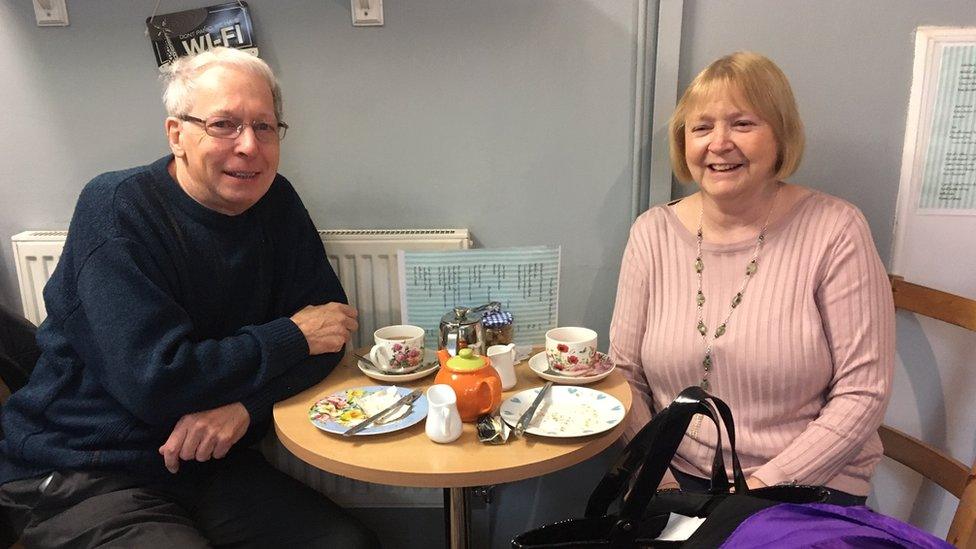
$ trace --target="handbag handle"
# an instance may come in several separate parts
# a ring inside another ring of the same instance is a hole
[[[609,507],[621,494],[629,481],[633,478],[644,463],[654,443],[661,442],[671,411],[669,406],[656,414],[631,440],[626,446],[621,454],[603,477],[590,495],[584,515],[586,517],[597,517],[605,515]]]
[[[728,436],[732,463],[733,483],[736,493],[743,494],[749,492],[739,460],[736,449],[734,420],[731,410],[725,402],[717,397],[711,395],[698,386],[691,386],[681,393],[689,392],[701,401],[711,403],[718,411],[726,430]],[[716,423],[718,434],[717,445],[713,461],[711,493],[729,493],[727,475],[722,457],[721,430]]]
[[[734,448],[734,429],[731,412],[726,404],[719,399],[710,395],[699,387],[694,386],[683,390],[669,407],[672,411],[668,418],[665,440],[655,442],[643,465],[638,472],[630,490],[624,496],[619,516],[622,521],[636,521],[642,517],[650,501],[655,495],[661,480],[685,434],[691,421],[696,414],[704,414],[716,425],[717,439],[712,466],[712,479],[710,493],[715,494],[730,494],[730,488],[722,454],[722,439],[721,428],[718,417],[727,425],[733,456],[733,481],[738,493],[745,493],[747,489],[745,479]]]
[[[596,517],[605,515],[610,505],[624,494],[640,472],[646,476],[649,470],[654,469],[653,477],[659,482],[668,466],[685,431],[673,421],[672,417],[682,413],[681,406],[687,407],[689,400],[684,398],[684,404],[680,404],[684,391],[675,401],[659,412],[634,436],[591,494],[585,513],[585,517]],[[657,456],[651,456],[652,450],[656,450]],[[631,499],[629,492],[625,497]]]
[[[624,451],[593,491],[588,501],[585,516],[594,517],[605,515],[610,505],[622,494],[623,504],[620,515],[621,521],[635,520],[642,515],[668,467],[694,415],[702,413],[717,425],[718,441],[712,467],[712,493],[729,493],[729,486],[722,455],[721,432],[717,416],[721,417],[729,435],[732,452],[733,480],[736,490],[740,493],[747,491],[745,479],[735,451],[734,428],[731,411],[723,401],[710,395],[699,387],[694,386],[683,390],[669,406],[654,416],[627,445]]]

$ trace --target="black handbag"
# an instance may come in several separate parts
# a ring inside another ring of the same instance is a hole
[[[683,390],[674,401],[639,431],[590,495],[583,518],[565,520],[526,532],[513,539],[512,547],[518,549],[585,547],[620,548],[643,547],[713,547],[718,545],[747,517],[762,509],[781,503],[812,503],[825,501],[830,492],[823,487],[788,485],[749,490],[735,450],[735,435],[732,414],[727,404],[696,386]],[[703,494],[668,490],[656,491],[692,419],[697,414],[702,414],[716,425],[718,437],[712,464],[710,492]],[[687,516],[706,517],[706,522],[685,542],[657,541],[672,512]],[[732,484],[727,477],[723,454],[721,425],[725,426],[731,447]]]

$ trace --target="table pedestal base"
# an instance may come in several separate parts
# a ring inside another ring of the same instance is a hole
[[[449,547],[452,549],[468,549],[468,536],[469,510],[467,500],[468,492],[468,488],[449,488],[445,490],[449,505],[447,510],[449,521]]]

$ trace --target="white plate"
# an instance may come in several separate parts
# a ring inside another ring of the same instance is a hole
[[[388,390],[387,386],[365,386],[340,391],[319,400],[312,406],[308,413],[310,421],[318,428],[324,431],[336,434],[341,434],[361,421],[365,416],[360,407],[355,403],[356,399],[379,391]],[[378,425],[372,425],[359,432],[356,436],[374,435],[397,431],[411,426],[421,421],[426,417],[428,410],[428,404],[426,396],[422,395],[414,403],[408,414],[389,423]],[[397,387],[397,396],[402,397],[410,393],[413,389],[404,387]],[[343,418],[346,412],[354,416],[348,419]]]
[[[556,373],[547,373],[548,365],[545,350],[531,357],[528,364],[530,369],[537,375],[542,378],[557,383],[571,385],[583,385],[595,382],[603,379],[610,375],[615,366],[611,366],[609,370],[594,375],[586,376],[579,376],[575,377]],[[609,361],[609,357],[603,353],[598,353],[599,357],[603,360]]]
[[[554,385],[540,404],[525,432],[536,435],[551,437],[575,437],[592,435],[606,431],[614,427],[624,418],[625,410],[621,402],[607,393],[584,387],[564,386]],[[522,391],[510,397],[503,402],[500,409],[501,416],[510,426],[514,427],[523,413],[527,410],[541,389],[540,387]]]
[[[361,359],[357,359],[356,364],[363,374],[371,378],[386,382],[397,383],[417,380],[427,376],[437,371],[439,367],[439,362],[436,353],[430,349],[425,349],[424,364],[426,365],[406,374],[386,373],[380,372],[366,365]]]

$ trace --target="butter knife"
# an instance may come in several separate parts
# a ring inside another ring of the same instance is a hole
[[[515,426],[514,433],[517,436],[521,437],[533,418],[538,407],[546,394],[553,385],[553,381],[547,381],[546,383],[539,392],[530,406],[521,416]]]
[[[343,432],[341,436],[351,436],[357,434],[388,414],[392,411],[397,409],[401,406],[412,404],[416,400],[423,394],[423,389],[418,388],[399,399],[394,403],[366,419],[360,423]]]

